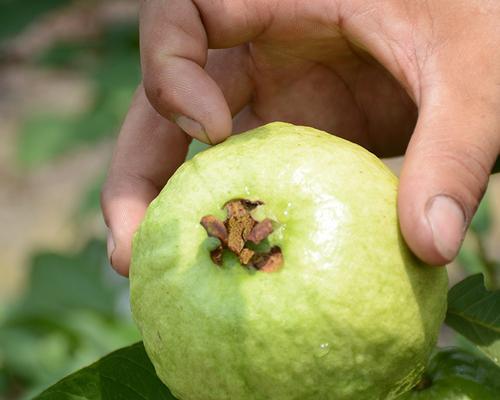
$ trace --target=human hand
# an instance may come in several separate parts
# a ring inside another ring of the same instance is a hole
[[[467,227],[486,188],[491,168],[500,150],[500,2],[487,0],[433,1],[392,0],[381,2],[361,0],[320,0],[305,2],[294,0],[219,0],[151,0],[142,2],[140,19],[141,55],[144,88],[139,87],[122,129],[102,197],[103,213],[111,233],[109,244],[112,265],[122,274],[128,274],[132,235],[150,203],[185,157],[191,136],[214,144],[237,132],[276,120],[311,126],[331,132],[358,143],[380,156],[393,156],[406,152],[399,188],[398,209],[402,233],[414,253],[428,263],[438,265],[450,261],[457,253]]]

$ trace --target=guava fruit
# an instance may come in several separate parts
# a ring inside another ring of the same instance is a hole
[[[404,394],[399,400],[500,400],[500,368],[490,361],[476,356],[461,349],[443,349],[432,358],[427,371],[421,382],[412,391]]]
[[[282,123],[273,123],[236,136],[199,154],[181,166],[151,205],[134,239],[130,276],[132,312],[143,336],[144,344],[158,375],[178,398],[184,400],[295,400],[391,399],[412,388],[418,381],[426,365],[445,314],[447,285],[446,269],[427,266],[415,258],[405,244],[398,227],[396,204],[398,180],[379,159],[358,145],[314,129]]]

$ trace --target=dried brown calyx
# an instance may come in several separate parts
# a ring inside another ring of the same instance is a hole
[[[225,208],[227,212],[227,217],[224,222],[211,215],[204,216],[200,222],[207,232],[209,236],[219,239],[220,243],[218,247],[210,252],[211,258],[214,263],[218,265],[222,265],[222,258],[224,249],[227,249],[237,255],[241,264],[248,267],[252,267],[265,272],[272,272],[278,270],[281,266],[283,262],[283,258],[280,248],[276,246],[272,247],[269,251],[263,253],[254,251],[248,247],[249,242],[257,245],[269,236],[273,231],[272,221],[267,218],[259,222],[254,219],[250,213],[255,208],[263,203],[259,201],[251,201],[243,199],[237,199],[226,203]]]

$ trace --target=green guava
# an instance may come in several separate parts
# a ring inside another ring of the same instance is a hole
[[[398,180],[379,159],[358,145],[314,129],[282,123],[273,123],[230,138],[223,143],[201,153],[181,166],[151,205],[134,239],[130,278],[132,312],[143,336],[145,347],[159,376],[180,400],[245,400],[392,399],[413,387],[419,380],[435,342],[446,308],[447,276],[444,268],[429,267],[415,258],[405,244],[398,227],[396,203]],[[271,221],[272,229],[255,234],[253,226],[262,226]],[[231,251],[237,244],[237,233],[245,250]],[[261,236],[259,244],[250,243],[250,235]],[[233,238],[222,244],[228,231]],[[254,254],[248,262],[245,251]],[[243,210],[240,216],[230,208]],[[218,223],[211,227],[207,218]]]
[[[404,395],[399,400],[500,400],[500,369],[495,364],[488,360],[480,358],[461,349],[447,349],[439,352],[432,358],[427,371],[421,382],[416,388]]]

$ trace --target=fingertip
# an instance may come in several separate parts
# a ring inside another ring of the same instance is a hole
[[[123,246],[118,246],[120,247],[115,248],[109,257],[109,262],[112,267],[118,274],[128,278],[129,274],[130,262],[131,252],[123,248]]]
[[[447,264],[455,257],[450,250],[444,255],[436,245],[435,237],[439,237],[442,219],[435,222],[433,227],[427,214],[432,206],[428,205],[420,209],[415,207],[414,196],[409,195],[400,190],[400,194],[398,200],[398,208],[400,227],[403,236],[406,243],[412,252],[421,260],[431,266],[443,266]],[[432,215],[436,216],[436,210],[432,210]],[[447,249],[451,247],[447,245],[443,246]],[[432,203],[432,199],[428,203]]]
[[[191,61],[178,59],[167,67],[163,68],[162,75],[155,74],[152,80],[149,75],[145,75],[144,84],[145,92],[149,102],[160,115],[174,123],[188,135],[207,144],[215,144],[221,142],[231,135],[232,129],[232,115],[223,93],[215,81],[199,66]]]
[[[445,170],[446,160],[445,156],[434,158],[434,162],[429,161],[427,154],[416,151],[414,147],[408,153],[401,174],[398,193],[398,213],[401,231],[408,246],[419,259],[432,266],[442,266],[451,262],[457,255],[463,241],[468,223],[468,214],[463,202],[464,195],[457,195],[463,187],[453,172]]]
[[[440,194],[429,199],[425,207],[425,213],[428,225],[430,229],[433,244],[435,249],[444,262],[450,262],[456,257],[463,241],[465,234],[467,224],[464,210],[457,200],[450,196]]]
[[[108,227],[107,232],[107,253],[109,261],[111,265],[113,264],[112,259],[115,248],[116,247],[112,232],[111,231]]]
[[[108,256],[109,262],[115,271],[124,276],[128,276],[131,256],[132,254],[132,243],[133,237],[141,222],[146,212],[148,205],[157,192],[151,191],[148,193],[137,183],[132,184],[128,182],[124,184],[116,185],[116,180],[112,180],[105,185],[101,194],[102,202],[102,208],[106,223],[108,227],[107,246]]]
[[[417,145],[415,141],[410,144],[404,163],[399,186],[398,201],[398,211],[401,230],[406,242],[417,257],[431,265],[444,265],[452,261],[457,256],[465,236],[467,228],[487,185],[488,178],[487,169],[479,165],[489,161],[472,155],[471,147],[464,146],[460,141],[442,140],[427,136]],[[477,164],[474,160],[480,160]]]
[[[119,274],[127,278],[129,274],[129,259],[130,255],[123,254],[123,245],[121,242],[117,249],[117,247],[112,230],[108,228],[107,231],[107,251],[108,259],[109,263],[114,270]]]
[[[207,144],[213,145],[213,143],[207,133],[205,129],[201,124],[194,120],[186,116],[182,115],[174,114],[173,116],[173,120],[179,128],[191,137],[196,139]]]

